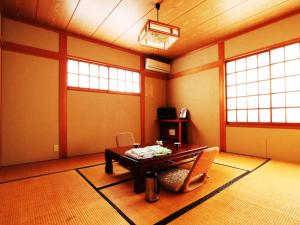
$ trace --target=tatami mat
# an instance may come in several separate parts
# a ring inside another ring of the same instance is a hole
[[[219,194],[193,209],[175,220],[170,224],[185,224],[188,219],[190,224],[212,225],[210,224],[231,225],[259,225],[263,224],[270,225],[292,225],[300,224],[300,181],[299,177],[300,171],[300,165],[296,164],[280,162],[271,160],[257,170],[243,178]]]
[[[263,163],[268,160],[268,159],[257,157],[242,155],[224,152],[219,152],[219,153],[214,161],[214,163],[236,168],[247,171],[251,171],[255,169]],[[193,160],[192,162],[190,159],[182,161],[183,163],[179,166],[181,167],[189,169],[193,164]]]
[[[116,162],[114,163],[113,164],[113,173],[111,174],[106,174],[105,171],[105,165],[102,165],[90,167],[78,170],[97,188],[99,188],[104,187],[111,184],[122,181],[122,180],[126,180],[132,177],[132,174],[125,168],[121,166]]]
[[[252,171],[268,159],[258,157],[242,155],[232,153],[224,152],[219,152],[219,153],[215,161],[214,160],[215,163],[226,164],[224,165],[240,168],[246,170]]]
[[[205,185],[193,191],[185,193],[174,193],[162,190],[161,190],[159,202],[151,203],[145,202],[145,194],[135,194],[133,191],[133,181],[127,182],[103,189],[100,191],[106,196],[116,205],[136,224],[152,224],[157,222],[184,207],[192,203],[211,192],[233,179],[246,172],[245,171],[217,164],[213,164],[209,174],[210,177]]]
[[[59,225],[66,224],[84,224],[88,225],[95,224],[128,224],[109,203],[108,203],[75,171],[67,171],[69,172],[58,173],[50,175],[12,182],[6,183],[0,185],[0,197],[1,201],[0,208],[0,223],[7,225],[28,224],[32,225],[55,224]]]
[[[51,173],[83,167],[87,166],[100,164],[105,162],[104,153],[96,153],[98,154],[93,154],[81,156],[72,157],[63,159],[52,160],[40,162],[30,163],[12,166],[6,166],[0,168],[0,183],[30,177]]]

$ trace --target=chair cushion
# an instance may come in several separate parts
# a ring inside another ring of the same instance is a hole
[[[174,168],[161,172],[159,176],[159,181],[160,185],[171,191],[175,191],[175,192],[179,191],[182,187],[185,180],[189,172],[189,170],[181,168]]]

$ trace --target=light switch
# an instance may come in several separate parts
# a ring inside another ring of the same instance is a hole
[[[53,146],[53,150],[54,152],[58,152],[59,150],[59,145],[58,144],[54,144]]]
[[[169,129],[169,135],[171,136],[175,136],[175,132],[176,134],[175,129]]]

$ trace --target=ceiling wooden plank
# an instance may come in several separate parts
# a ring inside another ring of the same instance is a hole
[[[168,23],[173,20],[177,18],[178,16],[183,15],[206,1],[204,0],[192,0],[188,1],[180,0],[182,1],[174,0],[165,0],[161,3],[161,7],[159,11],[159,20],[162,22]],[[114,44],[122,46],[127,46],[132,49],[140,51],[142,49],[147,49],[147,47],[140,47],[138,43],[138,35],[148,19],[157,20],[157,12],[153,3],[153,10],[145,17],[144,17],[131,27],[127,32],[122,34],[118,39],[114,40],[113,43]],[[153,52],[154,49],[151,48]],[[147,50],[142,50],[145,51]]]
[[[242,5],[238,8],[233,9],[219,17],[213,19],[202,25],[197,28],[195,28],[193,34],[190,33],[188,34],[178,42],[176,48],[185,47],[185,51],[187,52],[217,41],[227,36],[234,34],[238,35],[241,31],[249,29],[254,26],[258,27],[261,24],[265,23],[269,20],[275,21],[273,20],[277,17],[280,17],[282,14],[296,9],[300,9],[299,0],[295,0],[293,1],[277,1],[277,5],[265,5],[260,7],[261,11],[257,10],[250,12],[246,13],[249,5],[246,3]],[[176,57],[180,55],[178,50],[170,49],[171,50],[167,53]],[[230,19],[230,15],[234,14],[237,18],[234,20]],[[190,35],[194,35],[199,38],[190,37]],[[190,43],[189,45],[185,45],[186,41]],[[243,9],[247,9],[242,14]],[[229,18],[226,21],[225,17]],[[182,55],[184,52],[182,50]]]
[[[156,0],[139,1],[141,0],[125,0],[114,10],[106,21],[102,25],[92,36],[92,37],[108,42],[112,42],[125,32],[138,21],[146,15],[149,11],[153,10]],[[105,31],[110,30],[110,33]],[[111,29],[112,26],[115,29]]]
[[[247,0],[227,0],[221,1],[217,0],[203,1],[192,1],[190,5],[190,1],[183,1],[177,2],[177,7],[171,9],[173,10],[163,10],[163,5],[166,9],[173,5],[176,5],[176,1],[172,0],[167,0],[163,2],[160,12],[159,11],[160,17],[165,19],[160,21],[170,23],[171,20],[173,25],[179,26],[181,29],[180,39],[170,48],[172,49],[178,45],[186,35],[185,36],[185,32],[189,31],[189,27],[194,26],[202,21],[205,21],[218,15],[227,10],[240,4]],[[141,28],[135,28],[135,30],[131,30],[127,33],[115,43],[122,45],[123,44],[129,45],[130,40],[132,40],[133,36],[136,35],[137,29],[139,33]],[[135,50],[140,49],[136,40],[130,48]],[[156,19],[156,11],[151,12],[151,19]],[[196,34],[192,34],[187,38],[192,39],[192,38],[197,39]],[[183,45],[188,47],[189,43],[185,40]],[[165,53],[170,51],[170,49],[159,54],[166,55]],[[187,13],[186,13],[180,9],[185,9]],[[180,15],[182,16],[175,16]],[[142,27],[143,25],[139,26]]]
[[[46,0],[48,1],[43,1],[39,3],[39,5],[37,13],[37,20],[36,18],[37,23],[57,28],[64,30],[68,24],[80,0]]]
[[[154,9],[150,11],[147,16],[146,16],[141,19],[130,28],[126,33],[122,34],[123,35],[117,38],[119,39],[114,40],[113,44],[124,46],[126,46],[130,48],[135,45],[138,44],[138,36],[141,30],[145,24],[148,19],[156,20],[156,13]]]
[[[20,20],[22,20],[30,22],[35,22],[36,13],[38,5],[38,0],[2,0],[3,14],[6,16]]]
[[[90,37],[91,35],[102,23],[111,12],[121,1],[119,0],[103,0],[99,1],[91,0],[83,0],[85,1],[80,1],[80,2],[67,28],[67,31],[77,33],[86,36]],[[108,32],[110,31],[105,31]]]

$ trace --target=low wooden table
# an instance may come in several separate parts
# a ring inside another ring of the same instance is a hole
[[[137,193],[141,193],[145,191],[145,173],[148,171],[155,171],[174,165],[174,163],[184,159],[193,157],[197,155],[201,151],[208,147],[195,144],[182,144],[179,148],[172,145],[164,146],[172,150],[172,153],[164,156],[161,156],[148,159],[136,159],[125,155],[126,151],[132,148],[131,146],[106,149],[105,152],[105,162],[106,160],[105,172],[109,174],[113,172],[113,165],[112,160],[116,160],[122,165],[127,168],[133,173],[134,177],[134,191]]]

